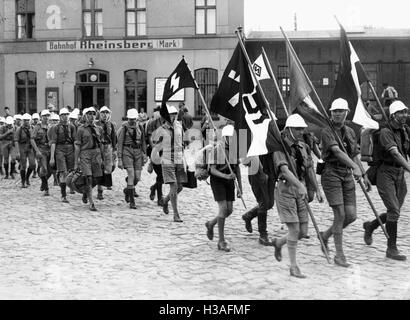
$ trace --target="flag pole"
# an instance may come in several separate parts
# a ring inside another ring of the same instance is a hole
[[[281,26],[280,29],[290,49],[293,53],[299,68],[303,73],[316,98],[317,99],[322,110],[322,113],[325,117],[330,127],[333,131],[337,140],[343,151],[347,154],[347,152],[340,138],[337,134],[333,124],[330,119],[316,90],[301,63],[294,49],[287,36]],[[361,178],[358,178],[357,181],[361,188],[372,210],[382,229],[387,239],[389,238],[386,230],[385,229],[383,224],[380,219],[379,215],[376,210],[368,194]]]
[[[200,97],[200,99],[205,109],[206,114],[210,121],[212,125],[214,130],[216,130],[216,126],[211,116],[205,100],[201,91],[197,83],[197,82],[192,74],[192,72],[188,65],[189,64],[186,64],[188,69],[189,69],[191,76],[194,81],[196,87],[195,88],[197,91]],[[243,198],[243,194],[238,182],[237,179],[234,179],[235,184],[240,196],[242,202],[245,208],[246,209],[248,208],[247,207]],[[223,152],[224,158],[231,174],[233,173],[233,171],[230,164],[228,160],[225,152]],[[225,142],[225,138],[223,137],[224,142]]]
[[[267,64],[267,69],[270,76],[274,82],[276,90],[280,99],[281,103],[287,118],[289,115],[289,113],[286,107],[286,105],[282,95],[276,78],[273,72],[271,65],[269,61],[266,53],[263,46],[262,47],[262,52],[265,64],[266,66]]]
[[[268,114],[274,126],[275,130],[278,134],[278,137],[290,168],[293,174],[297,177],[296,170],[293,163],[290,159],[290,155],[288,153],[276,122],[275,117],[273,113],[270,109],[266,97],[258,79],[257,78],[254,70],[253,70],[251,62],[244,45],[240,33],[241,27],[236,32],[242,51],[247,61],[248,65],[255,80],[259,88],[259,90],[265,102],[267,110],[268,110]],[[331,264],[331,261],[325,246],[324,242],[310,206],[306,198],[303,198],[310,217],[314,226],[322,248],[326,258],[329,264]]]

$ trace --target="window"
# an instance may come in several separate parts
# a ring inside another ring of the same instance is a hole
[[[28,39],[33,38],[33,34],[35,22],[34,17],[35,19],[35,4],[34,0],[16,0],[16,25],[17,39]]]
[[[16,113],[20,114],[25,113],[29,113],[31,114],[37,112],[37,92],[36,73],[29,71],[22,71],[15,74],[16,92],[16,104],[17,108]]]
[[[194,71],[194,76],[203,95],[206,103],[209,109],[212,98],[215,93],[217,89],[218,83],[218,74],[217,70],[209,68],[201,68],[203,69],[198,69]],[[205,114],[204,107],[200,98],[199,93],[195,90],[195,97],[194,104],[195,108],[194,113],[195,111],[195,117],[201,117]]]
[[[146,34],[146,0],[126,0],[126,37],[145,36]]]
[[[82,0],[83,18],[83,37],[99,37],[103,36],[103,19],[102,4],[102,0]]]
[[[196,34],[216,34],[216,0],[196,0],[195,12],[196,22]]]
[[[124,76],[125,106],[126,106],[125,111],[131,108],[135,108],[138,110],[143,107],[146,113],[147,109],[147,72],[143,70],[129,70],[124,72]]]
[[[284,98],[289,96],[290,94],[290,81],[289,77],[288,68],[287,66],[278,66],[278,79],[279,85],[282,95]]]

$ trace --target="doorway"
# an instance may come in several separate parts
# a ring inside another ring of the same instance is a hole
[[[75,103],[76,107],[81,108],[89,107],[96,104],[99,108],[105,105],[109,105],[109,73],[105,71],[99,70],[85,70],[83,71],[77,72],[76,76],[75,97]]]

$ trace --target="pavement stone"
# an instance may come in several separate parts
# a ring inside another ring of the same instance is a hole
[[[30,188],[20,189],[18,180],[5,180],[0,176],[0,260],[0,299],[231,299],[410,299],[410,282],[409,261],[401,262],[385,259],[386,240],[380,228],[374,234],[374,243],[370,246],[364,245],[362,223],[374,216],[361,190],[357,186],[358,219],[344,231],[345,254],[352,267],[345,269],[328,263],[323,255],[313,225],[309,224],[310,239],[301,240],[298,245],[298,262],[307,279],[296,279],[289,276],[289,263],[287,249],[283,248],[283,259],[280,263],[275,260],[272,247],[261,246],[258,242],[257,221],[253,221],[254,232],[246,232],[241,215],[246,212],[239,198],[235,201],[233,214],[226,220],[226,238],[232,250],[229,254],[217,250],[217,231],[213,242],[207,239],[204,223],[216,215],[217,205],[213,200],[211,188],[204,182],[198,182],[198,189],[184,189],[179,198],[179,206],[183,223],[173,223],[172,211],[166,216],[156,202],[148,200],[149,188],[156,178],[144,169],[141,182],[138,186],[137,210],[131,210],[125,202],[122,191],[125,185],[125,172],[117,169],[114,173],[114,190],[104,192],[104,201],[95,200],[98,212],[91,212],[81,201],[81,194],[68,195],[69,204],[61,203],[59,188],[50,187],[51,197],[42,197],[39,190],[40,180],[33,179]],[[409,205],[406,198],[399,224],[398,244],[403,253],[410,257]],[[327,203],[321,204],[314,201],[311,206],[320,229],[324,230],[332,224],[332,212]],[[268,229],[270,237],[286,235],[286,227],[282,227],[275,208],[268,212]],[[244,197],[248,208],[257,205],[243,171]],[[385,210],[375,188],[370,194],[379,213]],[[333,239],[329,240],[332,260],[334,255]],[[168,193],[168,186],[164,186],[164,193]]]

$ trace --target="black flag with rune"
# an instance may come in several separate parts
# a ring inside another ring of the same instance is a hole
[[[170,117],[166,106],[166,102],[176,93],[180,90],[184,88],[192,87],[193,88],[197,88],[197,85],[186,62],[183,57],[181,61],[178,65],[168,78],[165,84],[164,89],[161,108],[160,113],[163,118],[170,122]]]

